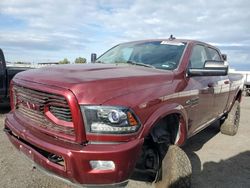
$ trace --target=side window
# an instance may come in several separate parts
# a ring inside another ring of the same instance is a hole
[[[193,68],[199,68],[199,69],[204,67],[204,64],[207,59],[208,59],[207,56],[206,51],[204,46],[200,45],[195,45],[197,46],[194,46],[191,56],[190,61],[190,67]]]
[[[221,61],[220,55],[219,55],[218,51],[212,48],[208,48],[208,51],[210,55],[210,59],[212,60]]]

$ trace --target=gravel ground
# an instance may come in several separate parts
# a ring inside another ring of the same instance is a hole
[[[224,188],[232,188],[236,187],[239,188],[250,187],[250,128],[249,121],[247,117],[250,112],[250,98],[243,98],[241,106],[241,118],[239,131],[237,135],[232,137],[220,134],[216,125],[209,127],[190,139],[186,145],[183,148],[188,155],[191,161],[193,170],[192,181],[192,187],[197,188],[209,188],[213,187]],[[30,161],[25,160],[25,159],[9,142],[3,131],[0,131],[0,187],[7,188],[30,188],[28,187],[37,188],[47,188],[51,187],[56,188],[72,188],[75,187],[45,174],[36,169],[33,169]],[[152,188],[152,185],[140,182],[130,181],[127,187],[130,188],[135,188],[139,187]],[[7,107],[0,106],[0,129],[3,130],[4,119],[5,115],[8,111]]]

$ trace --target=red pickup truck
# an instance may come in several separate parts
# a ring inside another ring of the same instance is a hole
[[[14,77],[11,88],[11,111],[6,117],[4,129],[9,139],[17,149],[24,153],[42,168],[72,182],[85,185],[112,185],[116,186],[126,184],[127,180],[131,178],[143,181],[161,183],[170,177],[170,182],[165,182],[165,186],[182,184],[188,187],[190,183],[190,173],[191,167],[183,152],[177,148],[185,143],[187,139],[217,120],[222,120],[221,132],[230,135],[235,135],[239,125],[241,92],[241,75],[228,75],[228,67],[225,62],[226,56],[221,54],[218,49],[208,44],[199,41],[168,38],[170,39],[138,41],[120,44],[112,48],[98,58],[94,63],[83,65],[65,65],[26,71],[18,74]],[[186,179],[182,174],[185,170],[179,169],[187,169]],[[164,166],[172,156],[171,162]]]

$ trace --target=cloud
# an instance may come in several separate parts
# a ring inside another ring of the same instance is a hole
[[[16,60],[22,58],[22,53],[35,52],[37,57],[27,56],[27,60],[42,61],[44,53],[53,59],[61,59],[66,56],[73,60],[77,56],[83,56],[88,57],[91,52],[96,52],[99,54],[118,43],[131,40],[136,40],[150,38],[168,38],[170,34],[174,34],[177,38],[187,38],[196,39],[215,44],[225,52],[229,53],[229,60],[233,63],[249,63],[250,33],[250,2],[246,0],[219,1],[215,0],[208,1],[198,0],[191,1],[171,0],[159,0],[155,1],[151,0],[137,0],[133,1],[111,0],[107,1],[101,0],[86,1],[78,0],[57,0],[53,1],[47,0],[0,0],[0,19],[9,20],[8,23],[0,24],[0,43],[2,48],[12,52],[12,60]],[[11,20],[18,25],[14,30],[10,23]],[[242,58],[237,58],[239,53]],[[15,49],[21,51],[15,53]]]

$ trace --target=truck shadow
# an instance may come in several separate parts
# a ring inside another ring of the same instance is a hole
[[[222,188],[245,187],[250,187],[250,150],[241,153],[228,159],[217,162],[207,162],[202,165],[200,160],[198,156],[195,152],[201,149],[205,143],[211,139],[219,133],[219,126],[218,122],[211,126],[210,126],[198,134],[193,137],[189,139],[188,143],[182,148],[186,153],[191,161],[192,167],[192,188],[205,188],[218,187]]]
[[[207,162],[203,164],[203,170],[200,170],[200,172],[196,172],[193,174],[192,181],[192,187],[198,188],[202,187],[207,188],[215,187],[226,188],[233,188],[237,187],[241,188],[250,187],[250,162],[249,164],[250,156],[250,151],[247,151],[240,153],[237,155],[232,157],[225,160],[222,160],[218,162]]]

